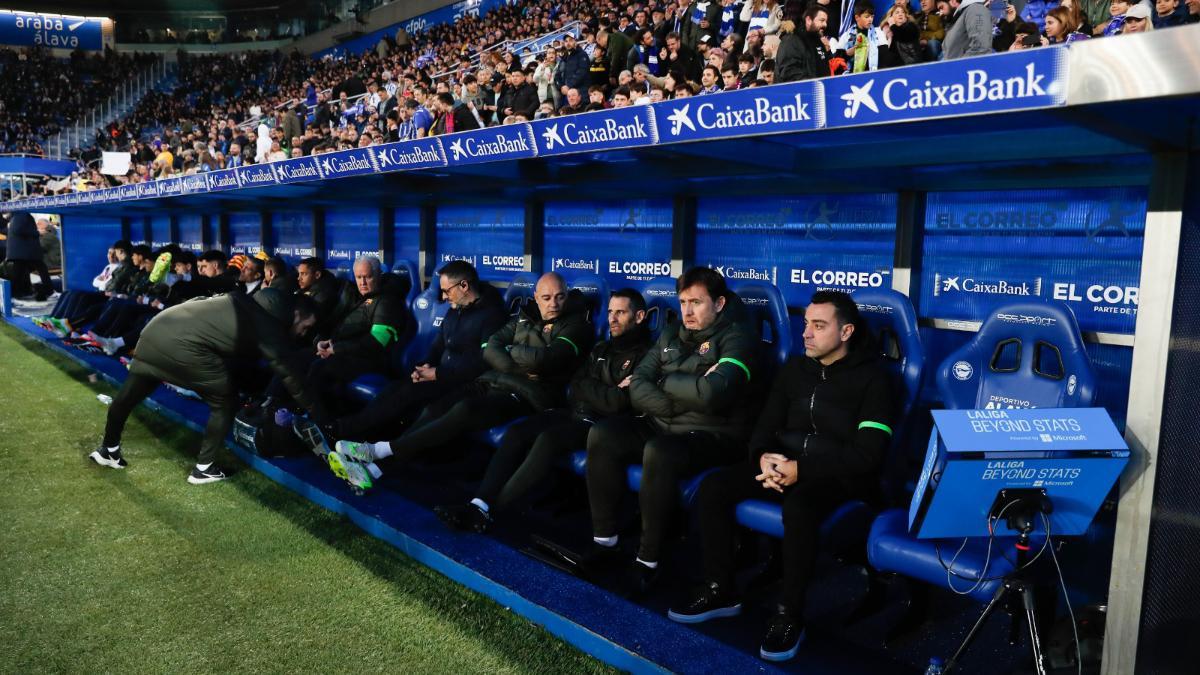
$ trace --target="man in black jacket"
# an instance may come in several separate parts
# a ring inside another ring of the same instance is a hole
[[[564,37],[564,52],[560,59],[560,63],[554,77],[554,84],[565,99],[569,89],[585,90],[589,82],[590,59],[582,48],[578,47],[575,35],[569,34]]]
[[[484,358],[490,368],[473,383],[427,407],[411,429],[391,442],[375,443],[338,442],[336,450],[328,456],[333,471],[359,489],[368,489],[381,473],[374,462],[394,456],[405,462],[468,433],[487,429],[497,425],[562,405],[568,379],[588,348],[593,331],[577,291],[568,294],[565,282],[560,275],[552,272],[541,276],[535,287],[535,303],[529,303],[501,329],[489,338],[484,349]]]
[[[508,75],[509,85],[505,90],[497,104],[501,113],[501,121],[507,116],[521,114],[528,120],[532,120],[540,104],[537,98],[537,91],[535,87],[527,82],[525,72],[516,66]]]
[[[827,29],[829,16],[826,7],[815,3],[807,8],[803,15],[803,28],[793,25],[791,21],[784,21],[781,27],[780,43],[776,55],[776,81],[780,83],[805,80],[829,76],[828,60],[831,56],[827,41],[823,34]]]
[[[331,273],[327,271],[323,262],[320,258],[310,257],[301,260],[297,267],[297,293],[310,297],[315,304],[318,320],[316,328],[318,332],[327,332],[339,297],[339,286],[338,281]]]
[[[734,582],[735,505],[748,498],[783,503],[783,598],[769,624],[760,652],[767,660],[784,660],[793,657],[804,635],[803,614],[807,584],[816,560],[819,524],[828,513],[849,499],[871,499],[877,488],[879,471],[892,438],[896,401],[894,383],[882,364],[851,296],[840,291],[819,291],[805,311],[805,356],[792,356],[776,378],[749,444],[749,462],[719,470],[704,478],[697,495],[697,516],[703,544],[705,585],[668,613],[673,620],[692,624],[741,612]]]
[[[506,511],[546,478],[556,461],[567,453],[585,446],[589,430],[597,420],[630,411],[629,387],[633,370],[650,347],[650,335],[645,324],[646,308],[644,298],[635,290],[626,288],[613,293],[608,302],[608,323],[612,340],[599,343],[592,349],[586,363],[575,373],[568,390],[568,407],[551,409],[516,423],[507,429],[471,503],[436,508],[435,512],[446,525],[454,529],[484,532],[497,513]]]
[[[14,299],[33,299],[37,301],[43,301],[52,294],[53,290],[50,283],[50,276],[44,259],[37,226],[32,216],[26,212],[13,212],[7,233],[6,272],[12,283],[12,290]],[[41,278],[41,282],[35,286],[30,283],[30,273],[36,273]]]
[[[677,282],[682,324],[669,326],[635,369],[629,389],[634,409],[644,414],[640,418],[620,417],[604,420],[593,427],[588,437],[587,480],[595,544],[611,549],[617,545],[619,504],[626,489],[626,466],[640,462],[644,468],[639,496],[642,518],[642,538],[632,574],[635,594],[646,591],[657,579],[661,542],[677,501],[679,481],[710,467],[734,463],[748,432],[750,416],[750,384],[759,340],[745,320],[745,308],[738,296],[729,291],[720,272],[699,266],[684,273]]]
[[[473,381],[489,368],[483,358],[483,345],[509,318],[501,294],[489,284],[480,280],[474,267],[467,261],[450,261],[438,273],[440,294],[450,305],[425,358],[410,375],[391,384],[365,408],[331,423],[326,431],[333,438],[359,441],[392,438],[400,434],[404,426],[413,420],[423,407]]]
[[[130,367],[128,377],[110,405],[102,445],[89,457],[99,465],[123,470],[128,464],[121,454],[120,442],[125,422],[132,411],[164,381],[197,392],[211,409],[196,465],[188,477],[188,483],[201,484],[222,480],[227,476],[213,463],[232,426],[237,397],[229,364],[234,359],[265,358],[296,402],[319,418],[323,413],[304,385],[299,373],[289,366],[283,354],[291,336],[299,335],[316,321],[310,300],[290,298],[270,288],[249,297],[233,294],[189,302],[166,309],[148,323],[138,343],[137,355]]]

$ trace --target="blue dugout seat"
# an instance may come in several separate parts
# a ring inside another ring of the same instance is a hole
[[[1073,312],[1062,302],[1030,300],[1001,306],[986,319],[977,334],[965,345],[948,355],[939,366],[936,385],[946,407],[952,409],[981,409],[1059,407],[1085,407],[1093,404],[1096,394],[1096,380]],[[945,585],[947,572],[937,550],[953,552],[962,544],[961,540],[918,539],[908,531],[906,509],[893,509],[884,513],[874,521],[868,540],[868,561],[877,571],[896,573],[935,585]],[[1012,564],[995,550],[1013,544],[1014,538],[997,539],[987,573],[992,580],[979,584],[969,596],[980,602],[988,602],[1001,582],[999,578],[1012,570]],[[986,539],[969,541],[955,561],[955,571],[974,580],[982,571],[987,551]],[[973,585],[960,579],[957,586],[964,588]]]
[[[854,294],[854,298],[879,347],[886,366],[894,375],[901,388],[900,423],[893,434],[893,452],[902,446],[903,426],[918,397],[925,361],[916,314],[908,297],[892,289],[861,289]],[[836,555],[863,550],[876,512],[865,501],[853,500],[839,506],[822,523],[820,532],[823,548]],[[749,529],[781,539],[784,533],[781,504],[762,500],[745,500],[736,507],[737,522]],[[796,350],[803,350],[803,336],[799,334]]]

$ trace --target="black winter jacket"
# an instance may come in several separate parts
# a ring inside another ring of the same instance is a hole
[[[554,86],[560,90],[564,86],[578,89],[583,95],[589,82],[589,71],[591,63],[586,53],[579,46],[574,51],[563,55],[561,59],[561,63],[554,77]]]
[[[629,388],[617,387],[625,378],[632,375],[634,369],[645,355],[651,344],[649,331],[644,324],[639,324],[627,334],[596,344],[591,351],[585,364],[577,370],[570,383],[568,401],[572,412],[578,417],[594,420],[631,411]]]
[[[829,75],[826,51],[817,34],[797,29],[797,31],[782,35],[777,51],[776,66],[777,81],[782,83],[820,78]]]
[[[407,320],[404,294],[407,290],[406,285],[398,275],[386,274],[381,277],[379,290],[365,296],[361,295],[354,283],[346,283],[334,315],[334,327],[331,334],[335,353],[353,354],[366,358],[381,358],[386,354],[386,350],[398,341],[404,330]]]
[[[488,365],[483,356],[483,349],[490,337],[503,327],[509,317],[501,295],[495,288],[485,282],[479,282],[479,299],[465,307],[451,308],[445,316],[424,362],[435,367],[437,380],[453,384],[470,382],[488,370]]]
[[[751,381],[756,365],[759,340],[754,330],[745,320],[745,307],[738,295],[729,292],[724,309],[712,325],[701,331],[687,330],[682,323],[668,327],[635,369],[630,389],[634,408],[648,415],[660,431],[672,433],[706,431],[735,440],[745,440],[751,416]],[[715,371],[705,375],[715,365]]]
[[[591,345],[593,327],[587,320],[581,294],[573,289],[569,294],[562,313],[551,321],[542,321],[536,303],[530,302],[502,328],[489,338],[484,353],[485,360],[493,370],[482,375],[479,380],[494,388],[510,391],[538,410],[560,407],[564,401],[565,387],[570,377]]]
[[[897,393],[891,377],[872,348],[862,347],[828,366],[806,356],[792,356],[776,377],[749,444],[751,462],[756,465],[764,452],[777,452],[797,461],[800,479],[825,478],[840,481],[852,489],[875,484],[895,427]]]
[[[319,333],[327,333],[331,328],[330,323],[333,319],[334,312],[339,299],[339,280],[329,271],[323,271],[308,289],[297,292],[309,296],[317,306],[317,328]]]
[[[43,261],[43,252],[36,224],[32,216],[25,212],[14,212],[8,227],[6,256],[8,260],[37,261]]]

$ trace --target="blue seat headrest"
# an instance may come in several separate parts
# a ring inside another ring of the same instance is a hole
[[[586,274],[577,277],[570,285],[571,289],[579,291],[582,295],[587,309],[587,318],[595,328],[595,337],[597,341],[602,340],[608,331],[607,320],[607,307],[610,291],[606,279],[598,275]]]
[[[666,326],[678,321],[680,309],[675,282],[672,278],[660,277],[651,280],[645,283],[641,290],[647,306],[647,323],[653,340],[657,340]]]
[[[504,294],[505,304],[511,314],[515,314],[526,304],[533,299],[536,285],[539,275],[529,272],[522,272],[514,276]]]
[[[1096,393],[1096,380],[1075,316],[1069,307],[1062,302],[1032,299],[1000,306],[984,321],[978,333],[966,344],[946,357],[939,368],[937,385],[945,407],[961,409],[1063,407],[1086,407],[1093,403]]]
[[[920,337],[918,320],[910,298],[896,290],[881,288],[864,288],[856,291],[853,296],[861,315],[869,326],[880,348],[885,362],[903,388],[902,418],[906,418],[919,394],[925,362],[925,355]]]
[[[779,289],[771,284],[759,281],[741,281],[734,284],[731,290],[739,296],[746,308],[748,320],[754,325],[762,340],[763,356],[773,360],[776,368],[780,367],[785,363],[792,348],[792,337],[791,326],[786,303]]]
[[[451,307],[440,298],[440,286],[434,283],[415,297],[411,303],[411,311],[416,329],[404,353],[406,368],[411,369],[427,356],[430,347],[440,329],[442,321]]]

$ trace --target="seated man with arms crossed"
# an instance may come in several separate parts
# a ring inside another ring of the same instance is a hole
[[[679,497],[678,482],[707,468],[735,463],[743,449],[751,417],[751,374],[759,341],[752,327],[745,322],[745,307],[739,297],[728,289],[721,273],[700,266],[687,271],[677,282],[682,324],[668,326],[634,371],[630,387],[632,406],[644,416],[607,418],[594,426],[588,436],[587,479],[596,555],[614,551],[618,543],[618,511],[626,486],[626,467],[639,462],[644,466],[639,497],[642,521],[640,548],[632,568],[632,593],[644,593],[657,581],[661,546]]]
[[[650,346],[650,335],[645,325],[646,309],[644,298],[635,290],[626,288],[612,293],[608,305],[608,322],[611,339],[593,347],[584,365],[577,370],[568,387],[568,407],[551,409],[516,423],[506,431],[475,496],[470,503],[436,508],[435,512],[446,525],[454,529],[484,532],[497,512],[505,512],[547,477],[557,459],[586,445],[588,432],[597,420],[628,412],[631,408],[628,390],[633,371]]]
[[[681,604],[670,609],[669,618],[688,624],[740,613],[741,605],[734,584],[735,506],[745,499],[759,499],[783,503],[783,595],[759,651],[762,658],[779,662],[794,656],[804,636],[803,615],[807,585],[816,561],[819,524],[835,507],[851,499],[871,499],[877,491],[879,471],[892,438],[896,398],[894,383],[886,371],[852,297],[841,291],[818,291],[805,311],[805,356],[792,356],[777,376],[750,441],[750,462],[721,469],[705,478],[698,491],[696,513],[702,540],[705,584]]]
[[[467,433],[484,430],[508,421],[561,406],[569,377],[589,347],[593,328],[587,320],[578,291],[569,294],[561,275],[552,272],[541,276],[535,287],[535,303],[529,303],[499,331],[490,337],[484,350],[484,357],[490,368],[473,383],[429,405],[407,433],[390,442],[362,443],[339,441],[329,459],[330,468],[358,489],[367,489],[382,473],[374,462],[394,457],[403,462],[451,442]]]

